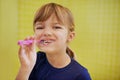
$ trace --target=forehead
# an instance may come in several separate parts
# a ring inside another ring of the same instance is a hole
[[[60,20],[59,20],[55,14],[52,14],[49,18],[44,21],[42,21],[40,20],[35,23],[37,24],[47,23],[56,24],[62,24]]]

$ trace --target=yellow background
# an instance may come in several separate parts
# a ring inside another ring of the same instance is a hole
[[[75,19],[76,29],[76,37],[70,45],[72,50],[76,53],[78,62],[87,68],[93,80],[120,80],[120,1],[118,0],[0,0],[0,80],[14,80],[16,75],[19,68],[19,61],[17,53],[18,51],[19,46],[17,46],[17,40],[22,39],[23,39],[27,36],[33,34],[33,30],[32,23],[35,11],[42,5],[48,2],[55,2],[60,4],[70,9],[72,12]]]

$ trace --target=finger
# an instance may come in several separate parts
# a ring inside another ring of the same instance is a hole
[[[30,40],[34,40],[35,38],[34,34],[33,36],[30,36]]]
[[[24,46],[20,46],[18,54],[20,58],[23,54],[24,54],[25,50]]]
[[[23,44],[27,47],[28,47],[33,43],[34,37],[30,36],[29,36],[25,38],[23,42]]]
[[[28,36],[23,40],[29,40],[30,38],[30,36]]]

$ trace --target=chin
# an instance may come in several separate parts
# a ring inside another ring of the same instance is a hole
[[[56,50],[45,48],[47,49],[41,49],[43,48],[39,49],[43,52],[48,53],[54,53],[55,51]]]

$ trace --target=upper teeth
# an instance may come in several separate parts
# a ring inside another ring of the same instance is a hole
[[[49,43],[51,41],[49,40],[41,40],[41,43]]]

